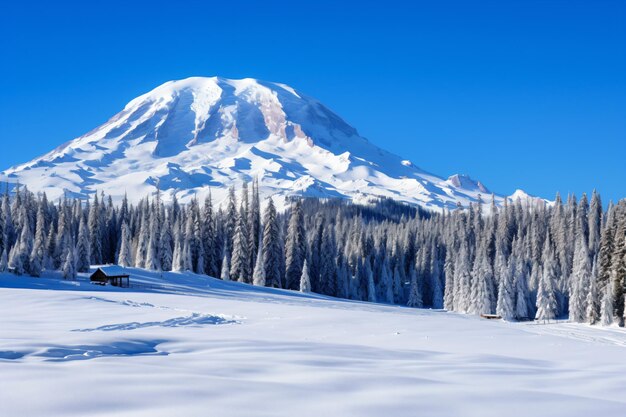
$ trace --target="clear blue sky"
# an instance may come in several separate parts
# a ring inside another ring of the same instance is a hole
[[[306,2],[270,1],[209,1],[3,2],[0,11],[0,169],[26,161],[96,127],[118,111],[131,99],[166,81],[197,75],[237,78],[248,77],[283,82],[323,101],[373,142],[411,160],[426,170],[445,176],[458,172],[470,174],[496,192],[509,194],[519,187],[533,194],[551,198],[557,191],[579,193],[597,188],[606,200],[626,197],[626,0],[554,1],[549,0],[425,1],[340,2],[322,0]]]

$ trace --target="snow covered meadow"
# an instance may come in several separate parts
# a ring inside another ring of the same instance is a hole
[[[626,332],[622,329],[563,323],[543,325],[486,320],[467,315],[345,300],[218,280],[189,273],[156,273],[130,268],[131,282],[142,287],[124,289],[91,285],[83,273],[75,283],[54,277],[34,278],[0,274],[0,416],[294,416],[518,416],[539,415],[562,416],[624,416],[626,404],[622,389],[626,386]]]

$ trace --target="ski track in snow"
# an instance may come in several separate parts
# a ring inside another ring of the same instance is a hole
[[[600,328],[583,324],[565,323],[557,324],[527,324],[525,330],[535,334],[555,336],[596,344],[596,343],[626,347],[626,332],[621,329],[615,328]]]
[[[234,320],[231,320],[218,316],[207,315],[195,313],[190,316],[178,317],[173,318],[163,321],[156,321],[140,323],[136,322],[113,324],[105,325],[94,328],[79,329],[75,329],[72,331],[80,332],[103,331],[126,330],[132,330],[149,327],[171,327],[194,326],[212,325],[233,324],[240,323]]]
[[[148,303],[139,303],[134,301],[128,300],[120,301],[108,299],[100,297],[93,296],[89,296],[84,299],[91,300],[100,301],[104,302],[111,303],[133,307],[151,307],[155,308],[168,309],[168,307],[160,306],[158,307],[152,304]]]

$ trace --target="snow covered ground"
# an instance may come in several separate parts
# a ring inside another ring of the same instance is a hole
[[[499,322],[450,313],[346,301],[224,282],[190,274],[156,274],[132,269],[132,281],[145,287],[126,289],[95,286],[83,280],[72,284],[52,278],[44,279],[0,275],[0,416],[328,416],[626,416],[626,332],[616,328],[604,329],[565,323],[546,325]]]

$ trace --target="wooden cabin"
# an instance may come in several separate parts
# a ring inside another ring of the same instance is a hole
[[[124,268],[116,266],[106,266],[104,267],[99,267],[90,277],[90,281],[97,284],[104,285],[109,284],[113,286],[129,288],[130,284],[130,277]]]

